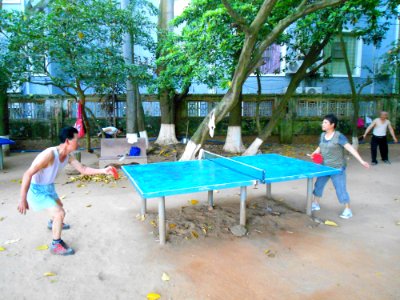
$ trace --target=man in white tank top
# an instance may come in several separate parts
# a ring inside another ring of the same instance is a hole
[[[398,142],[393,129],[389,120],[388,119],[388,113],[383,110],[380,114],[380,118],[376,118],[368,127],[365,132],[363,136],[365,138],[372,128],[373,129],[371,141],[371,160],[373,165],[377,165],[377,149],[379,145],[379,150],[381,155],[382,161],[387,164],[391,164],[388,158],[388,151],[387,132],[387,128],[396,144]]]
[[[106,174],[113,174],[111,166],[103,169],[94,169],[83,165],[69,154],[78,149],[78,132],[76,128],[72,127],[62,128],[59,136],[61,144],[59,146],[47,148],[36,157],[29,168],[24,174],[22,180],[20,198],[18,206],[18,211],[22,214],[26,214],[26,211],[30,208],[37,211],[45,209],[49,212],[51,219],[48,223],[48,228],[52,230],[53,240],[50,246],[50,252],[54,254],[63,255],[69,255],[74,254],[74,250],[67,245],[61,238],[62,229],[69,229],[69,225],[63,223],[65,216],[65,212],[63,205],[54,188],[54,182],[59,169],[63,168],[68,162],[83,175]]]

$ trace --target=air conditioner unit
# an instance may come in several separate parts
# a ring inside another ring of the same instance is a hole
[[[322,94],[322,87],[305,87],[305,94]]]
[[[301,65],[303,61],[301,60],[295,60],[297,61],[292,61],[287,63],[285,72],[288,74],[292,74],[297,72]]]
[[[296,94],[300,94],[303,93],[303,88],[301,87],[297,87],[295,91]],[[283,94],[286,94],[287,90],[288,87],[284,87],[282,91]]]

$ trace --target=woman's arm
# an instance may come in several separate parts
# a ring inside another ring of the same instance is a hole
[[[354,149],[351,144],[347,143],[344,146],[344,148],[354,156],[360,163],[362,165],[367,168],[369,168],[370,167],[368,163],[364,161],[357,151],[357,150]]]

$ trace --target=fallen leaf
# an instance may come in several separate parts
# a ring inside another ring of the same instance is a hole
[[[164,281],[169,281],[170,280],[170,276],[166,273],[164,272],[162,275],[161,279]]]
[[[0,217],[0,222],[4,220],[6,218],[4,217]]]
[[[150,300],[155,300],[160,299],[161,296],[159,294],[155,293],[150,293],[148,294],[147,295],[147,299]]]
[[[191,200],[188,202],[192,205],[194,205],[198,204],[199,201],[197,200],[193,200],[195,199]]]
[[[6,242],[3,244],[12,244],[17,242],[21,240],[20,238],[17,239],[4,241]]]
[[[61,197],[60,195],[60,200],[62,200],[66,198],[66,195],[62,195]]]
[[[84,187],[86,187],[86,185],[81,183],[79,184],[77,184],[78,189],[79,188]]]
[[[46,277],[56,276],[58,274],[51,272],[46,272],[42,275]]]
[[[400,225],[400,221],[399,221],[395,223],[397,224],[395,225]]]
[[[338,224],[334,222],[329,220],[325,220],[324,224],[329,226],[338,227]]]
[[[89,204],[85,206],[87,207],[88,208],[89,208],[93,205]]]
[[[150,223],[153,227],[157,227],[157,224],[155,220],[151,220]]]
[[[0,252],[3,251],[5,251],[7,249],[3,247],[0,247]]]
[[[168,225],[169,227],[169,229],[172,229],[176,228],[177,225],[173,223],[172,223]]]
[[[191,233],[193,237],[197,239],[199,236],[197,232],[196,231],[192,231]]]
[[[266,249],[265,251],[264,249],[264,253],[268,255],[271,251],[270,249]]]
[[[49,246],[45,244],[43,245],[38,246],[37,245],[36,250],[45,250],[49,249]]]

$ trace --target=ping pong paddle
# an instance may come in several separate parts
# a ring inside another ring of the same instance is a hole
[[[313,162],[317,164],[322,164],[323,160],[323,156],[319,153],[314,153],[316,154],[313,154],[311,158],[312,158]]]
[[[115,167],[111,167],[111,170],[113,174],[114,179],[116,180],[120,177],[119,176],[117,169]]]

